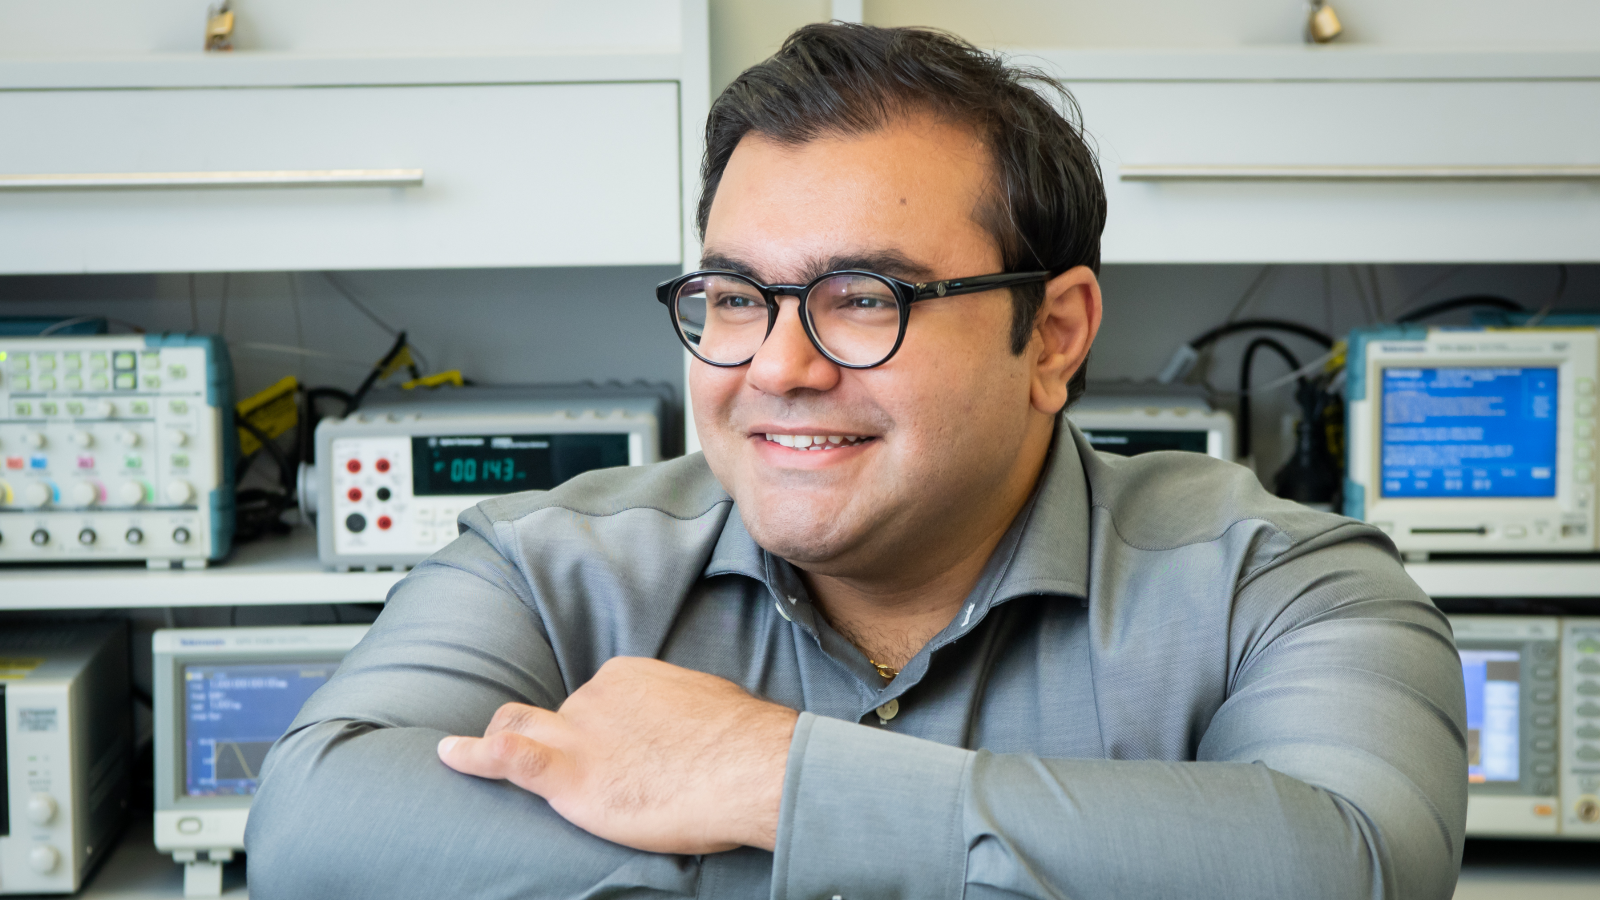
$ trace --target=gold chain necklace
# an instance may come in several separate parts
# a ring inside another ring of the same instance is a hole
[[[886,681],[891,681],[898,675],[900,670],[884,664],[881,664],[869,658],[869,662],[877,671],[880,676]]]

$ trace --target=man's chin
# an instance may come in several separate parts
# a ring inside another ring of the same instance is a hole
[[[806,570],[826,574],[844,557],[860,550],[863,542],[860,530],[843,527],[840,522],[821,515],[813,515],[801,520],[779,515],[770,516],[752,515],[741,506],[745,526],[757,544],[770,553]]]

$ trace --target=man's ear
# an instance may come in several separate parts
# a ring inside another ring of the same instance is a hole
[[[1034,356],[1030,402],[1038,412],[1053,416],[1067,404],[1068,383],[1085,361],[1099,328],[1102,312],[1101,290],[1094,272],[1086,266],[1077,266],[1052,278],[1045,286],[1045,296],[1035,320],[1034,335],[1026,352]]]

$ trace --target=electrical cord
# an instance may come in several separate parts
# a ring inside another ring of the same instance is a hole
[[[1236,440],[1237,456],[1241,459],[1248,459],[1251,453],[1252,415],[1250,380],[1255,353],[1262,349],[1269,349],[1275,352],[1288,364],[1291,371],[1298,371],[1301,367],[1300,360],[1282,343],[1273,338],[1263,336],[1252,340],[1243,353],[1241,362],[1239,386],[1240,391],[1239,412],[1236,428]],[[1302,376],[1296,380],[1302,386],[1306,379]]]
[[[1456,297],[1430,303],[1407,312],[1395,319],[1398,324],[1404,324],[1416,322],[1459,309],[1470,308],[1492,308],[1510,312],[1527,312],[1526,308],[1521,304],[1503,296],[1483,294],[1476,294]]]
[[[1317,343],[1326,348],[1331,348],[1334,344],[1334,339],[1326,333],[1301,323],[1286,320],[1264,319],[1246,319],[1222,324],[1187,342],[1189,346],[1197,350],[1225,336],[1245,330],[1275,330],[1294,334]]]
[[[37,336],[42,337],[56,334],[75,325],[93,322],[102,321],[124,328],[135,334],[145,334],[145,329],[139,325],[120,319],[112,317],[95,315],[81,315],[55,322],[39,331]]]

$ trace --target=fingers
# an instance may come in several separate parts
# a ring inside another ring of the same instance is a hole
[[[505,780],[531,792],[545,796],[558,785],[553,784],[570,765],[560,751],[513,731],[503,731],[483,738],[453,736],[444,738],[438,746],[438,754],[445,764],[458,772],[488,779]]]
[[[534,793],[547,795],[552,769],[570,770],[570,760],[548,742],[559,736],[562,722],[558,713],[525,704],[507,703],[496,712],[482,738],[454,736],[443,739],[438,746],[438,754],[446,765],[462,773],[490,779],[506,780]]]

